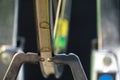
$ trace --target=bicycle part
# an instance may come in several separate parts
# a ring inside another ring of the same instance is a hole
[[[51,0],[47,1],[49,0],[43,0],[45,1],[39,0],[40,1],[36,0],[36,6],[37,20],[38,32],[39,44],[40,56],[46,59],[47,61],[47,58],[52,58],[52,53],[55,53],[56,54],[60,52],[60,51],[56,53],[56,51],[59,46],[55,47],[56,50],[53,50],[54,45],[53,47],[52,45],[53,43],[52,34],[52,30],[51,30],[52,28],[50,27],[54,26],[52,24],[53,21],[51,17],[50,17],[52,13],[51,10],[53,11],[51,5],[48,3],[52,2]],[[66,36],[67,32],[66,34],[67,31],[66,31],[68,28],[67,29],[68,25],[68,21],[70,16],[70,12],[71,0],[67,1],[69,0],[64,0],[66,1],[63,1],[62,5],[62,9],[60,17],[60,21],[66,22],[67,23],[63,23],[56,27],[59,27],[57,30],[59,30],[60,29],[59,34],[63,31],[64,28],[65,29],[64,33],[62,35],[58,36],[57,37],[57,40],[62,38],[58,38],[59,37],[61,36],[62,37],[66,38],[67,34]],[[45,61],[43,62],[41,62],[41,69],[44,76],[44,77],[48,77],[51,74],[55,74],[56,78],[60,77],[60,76],[62,73],[61,69],[63,68],[63,67],[55,65],[53,64],[55,63]],[[59,16],[59,12],[61,4],[61,0],[59,0],[58,3],[58,7],[59,11],[58,9],[56,16],[58,17],[56,17],[56,21],[58,21],[57,20]],[[54,37],[55,39],[55,45],[56,43],[56,36]],[[66,39],[63,44],[65,43],[66,46]],[[57,22],[56,23],[55,21],[55,26],[57,23]],[[50,14],[49,12],[50,10]],[[61,32],[61,29],[62,29],[62,30]],[[64,47],[66,47],[65,45]],[[61,27],[63,28],[61,28],[60,27]]]
[[[53,6],[53,12],[56,13],[57,11],[57,9],[58,1],[61,1],[59,0],[52,0]]]
[[[28,63],[35,63],[40,61],[44,61],[44,59],[39,57],[39,56],[34,53],[26,53],[28,54],[20,53],[16,53],[13,58],[10,64],[4,77],[3,80],[16,80],[19,70],[22,64],[27,62]]]
[[[72,72],[74,79],[75,80],[87,80],[87,79],[86,75],[84,71],[81,63],[78,56],[72,53],[71,53],[67,55],[65,54],[58,54],[52,58],[47,60],[51,62],[52,61],[57,64],[65,64],[69,65],[72,71]]]
[[[51,41],[52,39],[51,43],[54,44],[54,40],[53,33],[52,34],[53,30],[53,4],[54,6],[54,10],[56,5],[57,7],[57,1],[55,0],[54,1],[52,0],[49,1],[50,11],[50,23],[51,31],[50,29],[51,33]],[[60,78],[63,72],[63,65],[58,65],[54,64],[55,74],[54,74],[56,78]],[[54,45],[50,45],[52,46],[52,50],[54,54],[55,53],[54,50]]]
[[[51,37],[50,28],[50,24],[49,17],[50,19],[49,14],[49,0],[36,0],[36,8],[37,22],[38,26],[37,24],[38,28],[38,36],[39,42],[38,46],[39,44],[40,57],[46,58],[44,59],[46,60],[48,58],[52,58],[52,47],[51,40],[52,42]],[[47,77],[51,74],[55,74],[54,65],[54,63],[45,61],[44,62],[40,62],[41,69],[44,77]]]
[[[56,19],[54,27],[54,46],[55,50],[54,51],[55,53],[53,54],[59,54],[57,53],[65,52],[67,43],[68,34],[69,24],[70,18],[71,8],[72,0],[61,0],[63,1],[59,0],[57,13],[56,14]],[[61,6],[61,12],[60,9],[60,4]]]
[[[54,55],[63,53],[64,51],[65,53],[66,48],[68,35],[69,23],[70,19],[71,7],[72,0],[58,0],[58,4],[56,13],[55,17],[56,15],[55,19],[56,17],[55,21],[54,28],[53,36],[54,34]],[[56,75],[56,78],[59,78],[61,76],[64,69],[64,65],[60,64],[61,65],[56,65],[55,63],[55,68],[56,66],[55,70],[56,68],[58,69],[54,71],[56,71],[55,77]]]
[[[65,52],[66,50],[67,41],[68,35],[69,23],[70,19],[71,7],[72,0],[58,0],[58,4],[56,13],[55,17],[54,32],[53,31],[54,39],[54,53],[55,55],[61,53]],[[56,65],[55,63],[55,67],[59,68],[56,70],[59,70],[55,73],[61,73],[60,76],[62,73],[64,69],[64,67],[61,63],[61,65]],[[58,76],[56,75],[55,75],[56,77]]]

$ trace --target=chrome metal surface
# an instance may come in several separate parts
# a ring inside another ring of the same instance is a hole
[[[87,78],[81,63],[78,56],[72,53],[71,53],[67,55],[65,54],[59,54],[55,56],[51,59],[47,60],[50,61],[52,61],[57,64],[65,64],[69,65],[72,71],[72,72],[74,79],[75,80],[87,80]]]
[[[4,80],[16,80],[19,70],[22,64],[27,62],[30,63],[36,63],[40,61],[44,61],[45,60],[39,57],[39,56],[34,53],[26,53],[28,54],[20,53],[16,53],[13,58],[11,62],[5,75],[3,79]]]

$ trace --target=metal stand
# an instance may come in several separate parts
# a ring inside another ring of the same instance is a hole
[[[30,63],[35,63],[41,61],[42,61],[44,60],[37,55],[32,53],[22,54],[24,53],[16,53],[13,58],[11,62],[5,75],[3,79],[4,80],[16,80],[19,70],[22,64],[27,62]]]
[[[53,62],[57,64],[65,64],[69,65],[72,71],[72,72],[74,79],[75,80],[87,80],[87,78],[82,66],[82,65],[77,55],[76,55],[72,53],[68,54],[70,55],[63,54],[59,54],[55,56],[52,58],[48,59],[48,62]],[[44,59],[39,57],[39,56],[32,53],[22,54],[24,53],[16,53],[13,58],[5,75],[3,80],[16,80],[17,75],[22,64],[26,62],[33,63],[39,62],[40,61],[44,61]]]
[[[88,80],[85,73],[81,63],[78,56],[72,53],[71,53],[67,55],[65,54],[59,54],[54,57],[54,58],[48,60],[51,61],[52,61],[57,64],[66,64],[70,66],[73,76],[74,80]]]

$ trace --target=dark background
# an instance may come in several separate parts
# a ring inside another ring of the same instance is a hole
[[[90,80],[90,63],[91,47],[91,41],[96,38],[96,0],[71,0],[73,1],[72,6],[71,20],[70,24],[70,28],[69,37],[67,53],[74,53],[78,55],[84,68],[86,75],[87,73],[88,80]],[[18,35],[24,37],[26,41],[25,44],[24,51],[27,52],[38,52],[37,47],[36,27],[35,22],[34,4],[34,0],[19,0],[19,22]],[[42,75],[40,70],[39,65],[27,64],[25,64],[25,80],[56,80],[53,76],[52,74],[48,79],[44,79]],[[67,66],[65,66],[65,69],[63,74],[61,78],[57,80],[73,80],[72,75],[72,74],[69,67]]]

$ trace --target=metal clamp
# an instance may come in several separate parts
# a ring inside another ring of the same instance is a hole
[[[58,54],[53,58],[52,58],[47,61],[51,61],[57,64],[65,64],[69,65],[72,71],[73,76],[74,80],[88,80],[84,71],[81,63],[78,56],[72,53],[71,53],[67,55],[65,54]]]
[[[48,59],[49,62],[54,62],[56,64],[65,64],[69,65],[72,71],[72,72],[74,79],[75,80],[87,80],[87,79],[86,75],[84,71],[81,63],[78,56],[72,53],[68,54],[70,55],[63,54],[59,54],[52,58]],[[3,80],[16,80],[19,70],[22,64],[27,62],[30,63],[35,63],[40,61],[44,61],[44,59],[39,57],[39,56],[33,53],[29,53],[25,54],[21,53],[16,53],[13,58],[4,77]]]
[[[28,54],[20,53],[16,53],[13,58],[9,66],[3,79],[4,80],[16,80],[19,70],[22,64],[27,62],[30,63],[35,63],[40,61],[44,61],[45,60],[39,57],[39,56],[34,53],[26,53]]]

